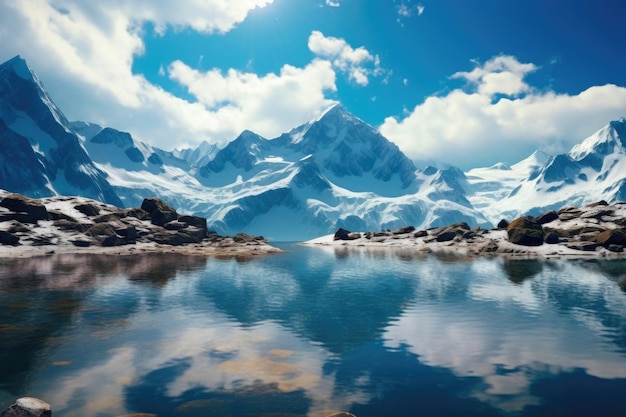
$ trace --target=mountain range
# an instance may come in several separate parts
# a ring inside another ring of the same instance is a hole
[[[612,202],[626,200],[626,120],[613,121],[576,146],[567,154],[552,156],[539,152],[512,166],[501,164],[463,172],[457,168],[438,169],[431,166],[420,169],[392,142],[384,137],[374,128],[336,104],[309,122],[275,138],[266,138],[247,130],[221,149],[204,141],[195,149],[162,150],[133,138],[129,133],[87,122],[69,122],[46,91],[43,84],[25,61],[18,56],[0,66],[0,188],[33,197],[60,195],[78,195],[124,207],[137,207],[145,197],[157,197],[183,212],[190,212],[207,218],[209,227],[221,234],[247,233],[264,236],[272,240],[303,240],[334,232],[339,227],[351,230],[385,230],[410,225],[423,229],[463,221],[473,226],[490,227],[502,218],[512,218],[526,213],[535,214],[568,205],[581,205],[602,199]]]

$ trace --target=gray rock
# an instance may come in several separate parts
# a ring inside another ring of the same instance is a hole
[[[29,223],[35,223],[39,220],[49,220],[49,214],[44,204],[39,201],[25,197],[19,194],[12,194],[5,197],[0,203],[0,207],[4,207],[13,212],[18,213],[24,213],[22,220],[15,219],[19,221]]]
[[[169,222],[173,221],[178,219],[178,215],[175,209],[174,209],[161,200],[156,198],[146,198],[143,202],[141,208],[150,214],[151,222],[156,225],[162,226]]]
[[[190,215],[183,215],[178,218],[179,223],[180,222],[185,223],[189,225],[198,227],[207,230],[207,219],[202,217]]]
[[[193,243],[200,243],[206,236],[205,230],[191,226],[178,232],[168,231],[155,234],[147,238],[157,243],[176,246]]]

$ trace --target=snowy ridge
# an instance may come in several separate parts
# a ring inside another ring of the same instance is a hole
[[[565,206],[581,206],[602,200],[612,203],[626,200],[626,124],[626,118],[611,122],[575,146],[566,154],[562,154],[546,159],[547,155],[536,153],[527,159],[513,166],[511,171],[504,171],[487,168],[475,169],[467,173],[471,187],[469,191],[471,204],[485,213],[491,222],[496,222],[503,218],[511,219],[523,214],[537,215],[549,210],[558,209]]]
[[[115,204],[122,203],[107,181],[104,173],[97,168],[87,154],[67,119],[51,99],[37,76],[21,57],[17,56],[0,66],[0,134],[6,141],[0,149],[0,158],[3,162],[2,173],[2,186],[24,194],[39,197],[57,195],[81,195]]]
[[[277,240],[303,240],[330,233],[341,227],[355,231],[393,229],[409,225],[422,229],[464,221],[472,226],[493,227],[501,218],[511,219],[523,214],[535,214],[568,205],[581,205],[603,199],[610,203],[626,199],[626,119],[612,122],[576,146],[567,154],[551,156],[538,151],[519,163],[510,166],[500,163],[487,168],[476,168],[465,173],[454,167],[436,168],[439,164],[420,169],[394,144],[369,125],[338,104],[331,106],[308,122],[271,140],[246,130],[222,149],[204,142],[195,149],[162,150],[135,139],[128,133],[86,122],[69,122],[52,100],[35,74],[21,58],[17,57],[0,66],[0,132],[3,142],[0,152],[0,187],[34,197],[61,195],[78,195],[120,206],[135,207],[146,197],[158,197],[182,212],[189,212],[207,218],[209,228],[227,236],[242,232]]]

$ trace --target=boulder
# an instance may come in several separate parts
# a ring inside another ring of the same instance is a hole
[[[509,223],[506,219],[502,219],[497,225],[497,229],[506,229],[508,227]]]
[[[238,243],[250,243],[255,241],[254,237],[244,233],[237,233],[233,238],[234,241]]]
[[[20,221],[28,223],[35,223],[39,220],[49,220],[49,214],[44,204],[39,201],[25,197],[19,194],[12,194],[7,196],[0,202],[0,206],[17,213],[25,213],[24,218]]]
[[[0,231],[0,244],[5,245],[9,245],[14,246],[19,245],[19,237],[16,236],[6,231]]]
[[[186,223],[180,222],[176,220],[175,221],[171,221],[164,224],[163,227],[167,230],[180,230],[188,227],[189,225]]]
[[[512,243],[525,246],[539,246],[543,244],[544,240],[544,232],[542,226],[531,216],[523,216],[512,221],[507,228],[508,240]]]
[[[183,215],[178,218],[178,221],[186,224],[192,226],[194,226],[208,230],[207,225],[207,219],[202,217],[190,215]]]
[[[63,220],[74,222],[78,222],[78,220],[62,212],[55,210],[50,210],[49,212],[48,210],[49,218],[49,219],[54,221]]]
[[[559,219],[559,214],[555,211],[551,211],[544,213],[536,217],[536,221],[541,225],[552,222],[553,221]]]
[[[464,222],[458,222],[460,223],[455,223],[449,226],[435,229],[432,230],[431,234],[435,237],[438,242],[445,242],[453,240],[457,236],[464,236],[468,234],[471,230],[468,224]]]
[[[91,237],[102,237],[115,236],[117,235],[115,227],[108,223],[97,223],[85,231],[85,234]]]
[[[438,242],[445,242],[452,241],[458,234],[455,232],[450,230],[448,231],[444,231],[438,234],[437,233],[436,240]]]
[[[548,244],[558,244],[560,241],[559,235],[557,233],[553,232],[548,232],[545,237],[544,242]]]
[[[121,246],[126,244],[129,243],[127,240],[122,237],[115,235],[111,235],[113,236],[107,236],[107,237],[103,239],[102,244],[103,247],[110,247]]]
[[[582,214],[581,210],[575,207],[566,207],[561,209],[557,212],[561,221],[567,221],[572,220],[577,218]]]
[[[425,237],[428,236],[428,232],[425,230],[419,230],[415,232],[413,236],[415,238]]]
[[[127,226],[129,227],[125,227],[119,228],[115,230],[116,234],[122,237],[127,241],[125,242],[133,242],[137,240],[138,234],[137,229],[133,226]]]
[[[596,242],[597,243],[602,246],[607,247],[610,245],[615,245],[626,246],[626,233],[622,230],[605,230],[597,235]]]
[[[174,209],[161,200],[156,198],[146,198],[142,203],[141,208],[150,214],[152,224],[163,226],[167,223],[178,219],[178,215],[175,209]]]
[[[399,228],[392,232],[392,234],[397,235],[410,233],[414,231],[415,231],[415,227],[411,226],[404,226],[406,227]]]
[[[125,217],[131,217],[135,218],[139,220],[145,220],[149,218],[150,217],[150,213],[140,208],[131,208],[123,210]]]
[[[584,207],[593,207],[602,206],[606,206],[609,204],[604,200],[600,200],[600,201],[588,204]]]
[[[76,209],[76,210],[89,217],[97,216],[100,212],[100,209],[94,204],[87,203],[83,204],[79,204],[73,207]]]
[[[18,399],[5,411],[0,416],[1,417],[52,417],[51,405],[39,399],[30,397],[23,397]]]
[[[334,236],[334,240],[353,240],[357,239],[361,237],[361,233],[353,233],[345,229],[341,228],[339,228],[336,232]]]
[[[169,231],[161,233],[158,233],[147,238],[157,243],[174,246],[178,246],[191,243],[200,243],[206,237],[206,232],[202,229],[191,226],[176,232]]]
[[[90,241],[83,239],[76,239],[71,241],[72,244],[77,247],[87,247],[91,246],[91,241]]]

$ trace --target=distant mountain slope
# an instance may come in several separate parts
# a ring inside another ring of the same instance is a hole
[[[3,145],[0,149],[0,157],[2,164],[0,171],[0,187],[34,196],[69,195],[80,195],[118,205],[123,204],[107,181],[105,173],[97,168],[92,162],[66,118],[49,96],[37,76],[33,73],[24,60],[18,56],[0,65],[0,133]]]
[[[191,174],[192,167],[190,163],[177,157],[171,152],[165,151],[134,139],[129,133],[110,128],[103,128],[94,124],[82,122],[72,122],[72,126],[81,137],[83,145],[93,160],[97,167],[108,174],[108,180],[117,194],[127,207],[138,207],[146,196],[156,196],[181,209],[185,209],[192,205],[191,201],[195,200],[205,191],[199,182]]]
[[[567,206],[580,206],[600,200],[605,200],[610,203],[626,201],[626,118],[611,122],[575,146],[566,154],[557,155],[544,161],[545,156],[532,158],[520,164],[530,169],[518,170],[515,175],[508,178],[500,177],[487,170],[472,170],[467,173],[474,188],[469,190],[472,194],[470,200],[476,208],[484,210],[493,223],[498,218],[511,218],[523,214],[536,215],[546,211]],[[480,188],[489,183],[489,178],[494,179],[493,188],[502,191],[497,194],[488,195]]]

